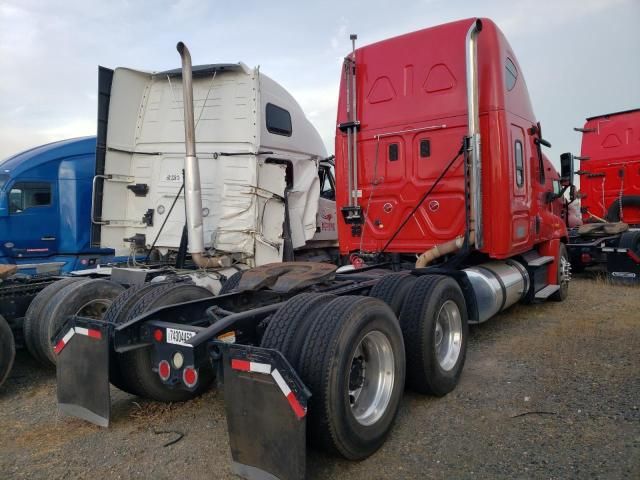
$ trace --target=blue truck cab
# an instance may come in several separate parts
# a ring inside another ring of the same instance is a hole
[[[29,274],[67,272],[93,267],[99,263],[105,263],[113,260],[114,250],[92,247],[90,242],[92,183],[94,174],[96,141],[95,137],[85,137],[56,142],[34,148],[0,161],[0,264],[17,264],[20,273]]]

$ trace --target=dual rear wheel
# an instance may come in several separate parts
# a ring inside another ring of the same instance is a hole
[[[48,366],[56,364],[56,356],[53,350],[52,337],[62,326],[68,317],[75,315],[97,319],[102,319],[115,298],[124,291],[123,286],[105,279],[89,279],[72,277],[57,281],[49,285],[39,293],[31,303],[26,313],[23,326],[26,347],[34,358],[43,364]]]
[[[110,374],[111,383],[125,391],[143,397],[162,402],[182,402],[193,398],[201,394],[208,389],[214,378],[213,368],[209,365],[202,367],[198,373],[198,382],[196,387],[190,391],[170,387],[162,382],[158,373],[158,366],[153,363],[153,348],[149,346],[114,355],[116,364]],[[187,283],[167,283],[155,285],[149,288],[142,288],[137,292],[132,292],[125,298],[118,314],[113,314],[119,324],[130,320],[147,312],[161,307],[183,302],[207,298],[212,296],[211,292],[204,288]]]
[[[330,295],[305,293],[292,298],[271,317],[260,346],[280,350],[313,393],[309,403],[308,434],[310,442],[326,451],[354,460],[365,458],[373,453],[383,444],[397,414],[405,384],[416,391],[441,396],[452,390],[458,381],[465,360],[468,327],[465,300],[456,281],[446,276],[430,275],[418,277],[405,274],[392,274],[383,277],[372,290],[369,297],[355,296],[334,297]]]

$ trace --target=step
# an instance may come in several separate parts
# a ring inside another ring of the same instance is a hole
[[[560,289],[560,285],[548,285],[537,292],[536,291],[535,298],[538,299],[545,299],[547,298],[556,292]]]
[[[528,262],[528,266],[535,267],[539,267],[548,263],[550,263],[554,261],[554,257],[552,256],[541,256],[529,261]]]

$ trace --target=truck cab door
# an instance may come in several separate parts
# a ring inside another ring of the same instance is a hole
[[[512,226],[512,247],[519,247],[530,244],[535,233],[535,228],[532,207],[532,199],[533,179],[531,173],[533,169],[532,161],[526,160],[535,156],[530,143],[526,137],[525,129],[520,125],[514,123],[510,124],[510,143],[509,147],[511,163],[511,169],[513,173],[511,180],[512,202],[512,214],[511,218]]]
[[[55,199],[55,186],[50,182],[40,180],[36,181],[18,181],[11,186],[8,192],[9,215],[7,219],[8,227],[6,237],[0,240],[13,245],[7,252],[13,258],[24,258],[45,257],[57,254],[58,248],[58,218],[57,203]]]

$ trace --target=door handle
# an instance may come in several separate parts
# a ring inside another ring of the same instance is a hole
[[[55,241],[56,239],[56,237],[52,236],[43,236],[42,238],[41,236],[41,241]]]

